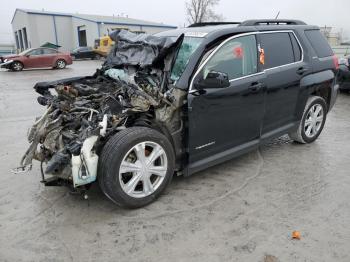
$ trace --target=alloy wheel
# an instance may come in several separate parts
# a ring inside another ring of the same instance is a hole
[[[23,68],[21,63],[17,62],[15,62],[12,67],[13,67],[13,70],[17,71],[21,71],[22,69]]]
[[[58,62],[57,60],[57,67],[61,69],[63,69],[65,66],[65,62],[63,60],[59,60]]]
[[[148,196],[155,192],[162,184],[166,175],[168,163],[167,156],[163,147],[156,143],[148,141],[139,143],[130,149],[123,158],[119,170],[119,181],[124,192],[128,195],[135,198],[143,198]]]
[[[316,136],[319,132],[322,126],[322,125],[324,118],[324,112],[323,107],[319,104],[314,104],[309,110],[306,116],[304,124],[304,131],[305,135],[309,138],[312,138]]]

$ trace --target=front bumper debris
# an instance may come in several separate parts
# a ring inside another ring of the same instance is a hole
[[[0,68],[9,68],[13,61],[14,60],[9,60],[5,59],[1,64],[0,62]]]

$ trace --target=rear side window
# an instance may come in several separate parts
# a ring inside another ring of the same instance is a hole
[[[306,30],[305,33],[306,36],[313,48],[319,58],[322,58],[332,56],[334,54],[325,37],[321,34],[320,30]]]
[[[51,54],[55,54],[58,52],[56,50],[50,49],[43,49],[43,54],[46,55]]]
[[[291,40],[289,33],[266,33],[264,34],[260,34],[260,44],[262,49],[264,49],[265,57],[265,61],[264,68],[267,69],[284,65],[294,63],[295,61],[293,48]]]

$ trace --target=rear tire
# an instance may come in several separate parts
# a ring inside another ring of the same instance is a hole
[[[302,118],[299,125],[298,129],[294,132],[289,134],[290,138],[299,143],[305,144],[314,142],[318,138],[322,131],[325,123],[328,109],[327,105],[325,101],[322,97],[315,96],[311,96],[308,100],[305,107]]]
[[[64,59],[60,59],[56,61],[56,68],[59,69],[64,69],[66,66],[66,61]]]
[[[172,146],[168,139],[162,134],[152,129],[144,127],[131,127],[119,132],[109,139],[105,145],[100,155],[98,171],[98,179],[100,187],[106,196],[119,206],[130,208],[138,208],[149,204],[159,197],[171,181],[174,171],[175,158]]]
[[[11,70],[15,71],[19,72],[17,71],[22,71],[24,66],[23,65],[22,63],[18,61],[14,61],[11,65]]]

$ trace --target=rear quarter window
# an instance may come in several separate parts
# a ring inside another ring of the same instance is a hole
[[[294,34],[293,33],[289,33],[293,48],[295,60],[296,62],[301,60],[302,58],[302,51],[300,46]]]
[[[332,56],[334,55],[334,53],[327,41],[325,37],[321,34],[320,30],[306,30],[305,33],[306,36],[311,45],[319,58],[322,58]]]

